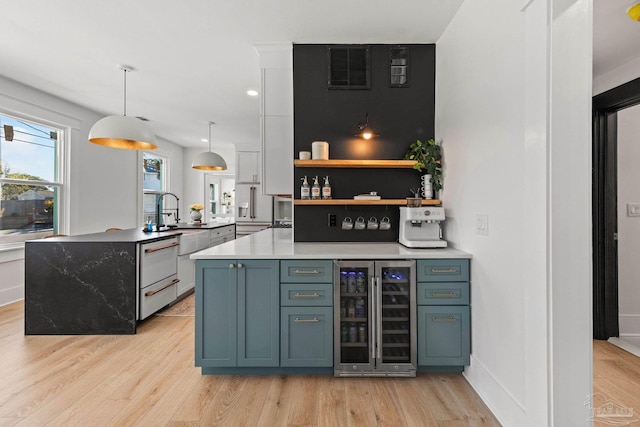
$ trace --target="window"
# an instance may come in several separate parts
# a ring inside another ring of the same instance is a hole
[[[167,179],[166,175],[167,169],[167,158],[150,153],[144,152],[142,158],[143,166],[143,212],[142,223],[145,224],[149,217],[155,225],[158,221],[156,209],[159,196],[167,191]]]
[[[60,209],[63,189],[62,159],[64,135],[62,130],[40,123],[6,115],[0,115],[0,247],[44,237],[59,232]]]
[[[370,89],[370,82],[369,46],[330,46],[328,49],[328,89]]]

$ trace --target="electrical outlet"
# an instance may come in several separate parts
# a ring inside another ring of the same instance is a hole
[[[477,214],[476,217],[476,233],[480,235],[488,235],[488,215],[482,214]]]
[[[328,226],[331,227],[336,227],[337,225],[337,218],[336,214],[328,214]]]
[[[627,216],[630,217],[640,217],[640,203],[628,203],[627,206]]]

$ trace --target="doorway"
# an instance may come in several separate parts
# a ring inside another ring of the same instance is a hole
[[[617,158],[618,146],[618,111],[640,104],[640,78],[639,78],[593,97],[593,187],[592,202],[593,236],[593,335],[595,339],[605,340],[611,337],[618,337],[620,333],[618,296],[619,292],[618,283],[619,276],[618,265],[618,166]]]

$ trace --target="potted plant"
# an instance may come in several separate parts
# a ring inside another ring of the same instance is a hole
[[[442,174],[441,159],[442,155],[441,146],[437,144],[434,139],[430,139],[425,142],[418,140],[411,144],[404,157],[405,160],[415,160],[416,164],[412,167],[417,171],[421,172],[425,171],[426,174],[430,175],[430,181],[434,192],[439,191],[442,187],[442,181],[441,183]]]

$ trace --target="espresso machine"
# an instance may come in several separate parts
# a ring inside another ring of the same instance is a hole
[[[430,207],[400,207],[399,236],[399,243],[410,248],[438,248],[447,247],[447,241],[442,239],[442,231],[439,223],[445,219],[444,207]]]

